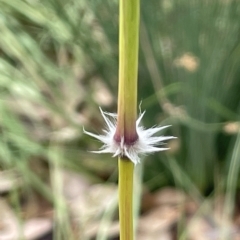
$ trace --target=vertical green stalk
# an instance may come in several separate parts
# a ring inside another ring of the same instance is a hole
[[[118,115],[116,132],[114,137],[116,142],[120,143],[124,140],[124,144],[129,146],[133,144],[137,141],[138,137],[136,130],[137,108],[137,82],[138,60],[139,36],[139,24],[140,4],[140,0],[120,0],[119,8],[120,14],[119,23],[120,21],[119,34],[119,81],[118,104]],[[134,240],[133,222],[133,182],[134,164],[125,156],[119,156],[119,207],[120,229],[120,240]]]
[[[118,119],[117,128],[115,136],[115,140],[119,142],[123,136],[126,143],[132,143],[136,141],[137,137],[136,129],[137,107],[137,79],[138,59],[139,37],[139,20],[140,4],[140,0],[120,0],[119,11],[120,9],[120,16],[119,20],[120,24],[119,31],[119,81],[118,104]]]
[[[119,158],[119,181],[118,185],[119,189],[119,207],[120,229],[120,239],[123,240],[133,240],[134,238],[133,223],[133,177],[134,165],[132,162],[127,159],[121,158]]]

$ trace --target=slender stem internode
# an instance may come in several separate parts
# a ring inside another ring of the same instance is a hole
[[[136,127],[137,111],[137,83],[138,61],[139,37],[139,22],[140,0],[120,0],[119,8],[120,12],[119,23],[120,21],[119,34],[119,79],[118,102],[118,115],[117,128],[115,136],[116,141],[120,142],[122,137],[124,137],[125,142],[130,144],[135,142],[137,139]]]
[[[119,206],[120,228],[120,239],[123,240],[133,240],[134,233],[133,232],[133,194],[132,196],[133,190],[133,180],[134,164],[130,161],[127,159],[121,158],[123,159],[119,159],[119,183],[118,181],[119,187]]]

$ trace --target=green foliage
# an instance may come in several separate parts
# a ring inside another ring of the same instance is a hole
[[[53,163],[48,153],[55,150],[52,146],[58,145],[62,149],[60,165],[90,174],[98,172],[91,166],[97,164],[102,156],[89,155],[85,150],[94,148],[87,137],[82,136],[82,124],[97,130],[101,129],[101,117],[97,110],[98,103],[94,100],[94,86],[96,77],[101,79],[108,87],[115,98],[117,94],[118,64],[118,1],[52,0],[30,1],[10,0],[0,0],[0,133],[0,165],[2,169],[18,168],[29,184],[41,189],[51,199],[51,194],[41,178],[31,173],[30,164],[36,156],[44,158],[49,163]],[[139,80],[139,101],[142,101],[142,110],[148,109],[144,119],[146,126],[168,123],[174,125],[168,130],[178,137],[179,148],[174,153],[161,153],[147,157],[144,180],[152,190],[164,185],[177,184],[189,191],[194,189],[204,193],[213,189],[214,184],[218,185],[220,178],[222,186],[226,185],[228,170],[232,162],[238,155],[233,158],[237,131],[231,135],[226,131],[227,123],[239,121],[240,81],[239,77],[240,51],[239,35],[240,31],[240,4],[236,1],[203,0],[187,1],[160,0],[162,1],[142,1],[141,12]],[[54,138],[55,134],[60,134],[67,127],[76,132],[69,142],[62,137]],[[116,98],[109,108],[116,110]],[[110,169],[114,168],[117,164],[113,159]],[[79,121],[81,115],[89,121]],[[234,170],[234,175],[238,176],[238,166]],[[110,166],[108,161],[104,167]]]
[[[174,124],[174,130],[178,132],[181,145],[180,153],[177,157],[177,162],[200,189],[206,191],[213,187],[214,178],[222,177],[223,169],[220,160],[227,164],[227,155],[231,154],[232,148],[230,144],[223,153],[218,144],[219,138],[224,138],[225,144],[228,144],[223,134],[223,127],[226,121],[239,121],[239,95],[236,90],[240,83],[238,66],[240,58],[239,51],[239,35],[240,25],[238,20],[240,15],[240,7],[235,0],[227,2],[221,1],[194,1],[190,3],[186,1],[158,1],[151,4],[142,3],[142,56],[145,60],[150,75],[146,76],[143,90],[145,93],[150,78],[154,85],[155,92],[159,91],[161,87],[178,83],[179,87],[176,92],[168,96],[162,96],[158,97],[161,108],[164,112],[168,111]],[[166,105],[169,101],[176,108],[168,109]],[[178,128],[172,117],[177,117],[180,123]],[[156,112],[156,105],[152,111]],[[147,93],[148,97],[151,90]]]

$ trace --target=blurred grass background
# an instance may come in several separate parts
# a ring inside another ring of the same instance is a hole
[[[91,131],[100,132],[104,124],[98,109],[99,104],[106,111],[116,112],[118,71],[118,1],[100,0],[0,0],[0,167],[1,171],[16,170],[25,182],[21,191],[27,194],[32,191],[36,191],[44,198],[54,203],[55,199],[49,183],[50,179],[55,179],[58,168],[65,168],[87,176],[95,182],[117,182],[117,161],[110,156],[90,154],[87,150],[97,149],[100,144],[82,134],[82,126]],[[240,155],[239,130],[240,90],[240,3],[235,0],[189,1],[183,0],[160,0],[156,1],[142,1],[141,12],[139,79],[139,101],[143,110],[148,110],[143,121],[146,127],[158,124],[172,124],[167,133],[179,137],[176,141],[169,142],[170,152],[147,156],[144,165],[143,182],[152,192],[164,186],[176,186],[195,196],[207,196],[218,191],[228,193],[229,201],[233,201],[239,185],[238,179]]]

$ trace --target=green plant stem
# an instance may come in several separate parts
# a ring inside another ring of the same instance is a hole
[[[119,192],[119,207],[120,229],[120,239],[123,240],[133,240],[134,238],[133,223],[133,180],[134,164],[126,158],[122,158],[120,156],[118,161],[119,173],[119,178],[118,182]]]
[[[118,110],[117,129],[114,138],[119,144],[123,140],[125,145],[130,145],[136,142],[138,138],[136,130],[137,108],[137,80],[139,37],[139,26],[140,4],[140,0],[120,0],[119,7],[120,16],[119,19],[120,24],[119,31],[119,81],[118,104]],[[133,221],[133,179],[134,165],[126,156],[119,156],[119,208],[120,230],[120,240],[134,240]]]
[[[120,0],[119,9],[120,14],[119,20],[120,24],[119,31],[119,81],[118,104],[118,121],[116,135],[118,141],[120,141],[121,136],[124,136],[125,140],[131,142],[131,140],[135,142],[137,137],[136,130],[137,106],[137,78],[138,60],[139,38],[139,24],[140,0]]]

